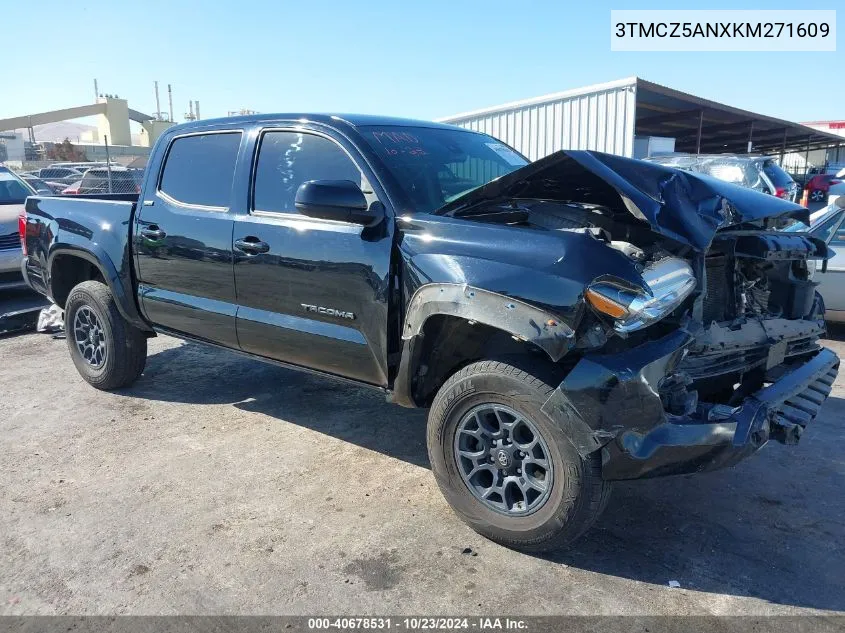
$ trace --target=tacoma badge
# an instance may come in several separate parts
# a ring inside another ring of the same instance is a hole
[[[330,316],[352,320],[356,318],[354,313],[325,307],[307,304],[300,304],[306,311],[313,312]]]

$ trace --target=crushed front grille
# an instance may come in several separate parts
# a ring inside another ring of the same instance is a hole
[[[714,321],[721,322],[731,317],[733,311],[731,285],[728,278],[728,259],[725,255],[707,256],[705,264],[706,268],[706,294],[703,305],[703,321],[707,326]]]

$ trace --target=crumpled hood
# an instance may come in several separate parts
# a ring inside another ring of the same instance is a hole
[[[655,232],[702,251],[707,249],[718,229],[764,218],[783,216],[809,223],[808,209],[791,202],[703,175],[646,162],[593,151],[563,150],[534,162],[463,195],[438,210],[437,214],[446,214],[477,203],[512,198],[542,199],[586,203],[605,206],[617,213],[628,213],[640,220],[647,222]]]

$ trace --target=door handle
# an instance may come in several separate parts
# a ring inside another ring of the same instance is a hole
[[[239,250],[248,254],[256,254],[265,253],[270,250],[270,245],[252,236],[247,236],[247,237],[240,239],[234,241],[234,247]]]
[[[153,240],[159,240],[165,237],[167,234],[156,225],[150,225],[139,230],[141,236]]]

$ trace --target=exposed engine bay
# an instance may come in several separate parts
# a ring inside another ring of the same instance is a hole
[[[644,280],[640,288],[614,278],[597,278],[585,291],[585,303],[591,307],[576,328],[579,349],[616,353],[678,330],[688,332],[691,338],[673,372],[659,381],[659,394],[667,414],[681,416],[698,413],[712,420],[729,413],[743,401],[819,350],[818,340],[824,332],[823,306],[814,291],[813,272],[830,255],[824,242],[803,234],[778,232],[783,220],[767,218],[741,224],[717,231],[708,249],[703,252],[655,232],[631,215],[620,216],[605,206],[581,203],[521,199],[473,208],[472,219],[544,230],[582,233],[627,256]],[[773,439],[796,442],[811,413],[791,403],[772,430]]]

